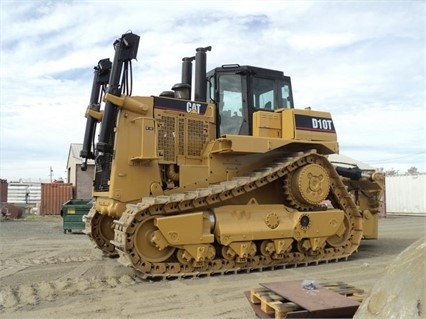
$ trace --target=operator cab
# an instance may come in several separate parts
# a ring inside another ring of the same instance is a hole
[[[217,117],[218,121],[217,132],[217,136],[222,136],[227,134],[244,135],[252,135],[252,129],[253,113],[259,111],[264,111],[273,112],[278,109],[294,107],[293,100],[290,77],[286,76],[280,71],[272,70],[250,66],[242,66],[235,64],[231,64],[216,68],[207,73],[207,82],[209,87],[207,90],[207,102],[214,103],[218,106],[218,112]]]

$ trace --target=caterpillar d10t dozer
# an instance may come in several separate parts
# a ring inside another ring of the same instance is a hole
[[[331,115],[326,112],[294,108],[290,77],[279,71],[250,66],[225,65],[206,72],[206,56],[211,47],[197,48],[195,56],[182,59],[181,82],[156,96],[131,96],[131,61],[136,58],[140,37],[133,33],[126,33],[114,43],[115,54],[113,62],[108,59],[101,60],[95,68],[90,104],[86,112],[87,124],[81,156],[86,159],[94,159],[96,164],[93,188],[95,202],[86,219],[86,233],[107,256],[120,255],[119,261],[134,268],[145,276],[163,278],[254,270],[345,259],[358,249],[362,238],[377,238],[378,210],[385,182],[381,173],[334,165],[328,159],[328,155],[338,153],[337,135]],[[93,138],[99,121],[100,130],[96,144]],[[195,65],[195,81],[192,85],[193,61]]]

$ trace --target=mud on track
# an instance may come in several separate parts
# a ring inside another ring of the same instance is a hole
[[[322,281],[343,281],[358,288],[368,291],[384,271],[386,266],[403,250],[420,237],[426,234],[426,217],[390,217],[379,220],[379,241],[363,241],[359,251],[345,262],[322,264],[315,266],[281,269],[277,270],[220,276],[155,282],[143,280],[129,268],[120,265],[116,260],[103,257],[100,251],[95,249],[83,233],[63,234],[62,221],[58,215],[48,217],[33,217],[27,220],[5,221],[0,222],[0,318],[80,318],[89,316],[99,318],[256,318],[243,292],[256,287],[261,283],[291,280],[308,279]]]

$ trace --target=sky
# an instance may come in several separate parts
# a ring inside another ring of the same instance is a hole
[[[10,181],[45,181],[66,177],[66,167],[70,143],[83,143],[86,119],[84,115],[90,96],[94,67],[101,58],[114,58],[113,42],[128,31],[138,34],[140,39],[137,61],[133,63],[133,95],[157,95],[181,81],[181,57],[193,56],[197,47],[213,46],[207,57],[207,69],[231,63],[281,70],[291,77],[296,108],[310,107],[315,110],[331,112],[337,132],[341,153],[379,169],[405,172],[414,165],[420,172],[426,172],[426,66],[426,1],[276,1],[270,0],[158,1],[15,1],[1,0],[0,5],[0,178]]]

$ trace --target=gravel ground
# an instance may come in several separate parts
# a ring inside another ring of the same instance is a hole
[[[182,279],[154,282],[140,279],[131,268],[124,267],[114,259],[104,258],[98,249],[94,249],[88,238],[82,233],[63,233],[62,220],[59,216],[31,216],[23,220],[8,220],[0,222],[0,317],[4,319],[11,318],[81,318],[85,317],[104,318],[257,318],[243,292],[258,287],[260,283],[267,283],[291,280],[315,280],[321,282],[342,281],[368,292],[398,254],[411,244],[426,234],[426,217],[419,217],[396,216],[384,218],[379,221],[379,240],[363,241],[358,253],[344,262],[324,264],[314,266],[202,278]]]

